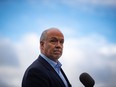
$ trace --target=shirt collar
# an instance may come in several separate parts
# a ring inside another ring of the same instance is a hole
[[[43,54],[42,53],[40,54],[50,65],[54,68],[59,68],[60,69],[62,65],[58,60],[58,62],[54,62],[54,61],[47,57]]]

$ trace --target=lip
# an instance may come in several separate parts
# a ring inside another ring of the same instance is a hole
[[[61,51],[57,50],[55,50],[54,53],[59,54],[61,54]]]

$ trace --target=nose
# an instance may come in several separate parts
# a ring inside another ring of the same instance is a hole
[[[57,49],[58,48],[61,48],[62,46],[62,45],[59,40],[56,44]]]

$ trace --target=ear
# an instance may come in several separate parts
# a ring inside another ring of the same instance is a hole
[[[44,45],[44,41],[41,41],[40,44],[40,48],[43,49]]]

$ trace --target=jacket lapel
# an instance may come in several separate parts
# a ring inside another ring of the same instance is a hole
[[[71,87],[71,85],[67,77],[61,67],[61,72],[66,80],[68,84],[69,87]]]
[[[61,78],[60,77],[54,69],[45,59],[40,56],[39,55],[38,61],[40,61],[43,65],[45,67],[49,70],[52,75],[54,75],[54,76],[57,80],[62,86],[63,87],[65,87],[65,85]],[[64,76],[64,73],[63,74]],[[66,76],[65,77],[66,79]]]

